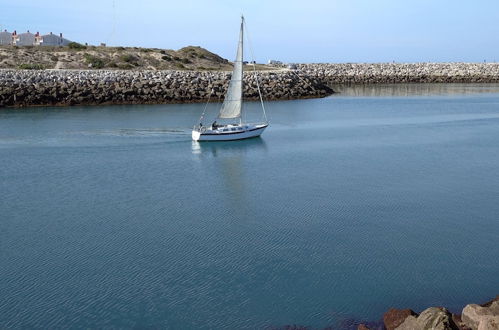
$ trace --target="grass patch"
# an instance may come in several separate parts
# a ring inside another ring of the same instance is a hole
[[[21,64],[17,67],[20,69],[27,70],[43,70],[44,68],[44,66],[40,64]]]
[[[70,42],[68,45],[69,49],[80,50],[86,49],[87,48],[86,46],[76,42]]]
[[[105,61],[101,58],[88,54],[84,54],[84,57],[87,63],[93,68],[99,69],[104,67],[105,65]]]
[[[124,62],[133,64],[138,62],[138,58],[133,55],[129,54],[125,54],[125,55],[120,56],[120,60]]]

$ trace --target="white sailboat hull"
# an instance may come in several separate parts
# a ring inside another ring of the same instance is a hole
[[[250,125],[236,126],[232,127],[236,130],[231,130],[231,127],[222,127],[217,129],[193,129],[192,134],[192,139],[195,141],[225,141],[238,140],[252,138],[260,136],[268,125],[269,124],[254,124]]]

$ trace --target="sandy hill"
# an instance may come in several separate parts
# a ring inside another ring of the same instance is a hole
[[[232,70],[232,64],[227,60],[201,47],[189,46],[176,50],[149,48],[125,47],[107,47],[87,46],[74,43],[64,47],[32,46],[19,47],[13,46],[0,46],[0,68],[25,69],[93,69],[162,70],[172,69],[177,70]]]

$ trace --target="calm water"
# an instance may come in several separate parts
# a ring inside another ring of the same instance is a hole
[[[499,293],[499,85],[403,85],[396,87],[342,88],[342,94],[324,99],[267,103],[272,124],[261,139],[235,142],[192,144],[188,128],[195,124],[205,105],[117,106],[0,110],[0,328],[132,327],[173,328],[262,328],[295,324],[317,327],[336,326],[348,320],[377,320],[391,306],[419,310],[431,305],[445,305],[457,311],[469,302],[483,302]]]

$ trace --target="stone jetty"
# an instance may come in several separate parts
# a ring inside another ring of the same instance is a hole
[[[10,70],[0,70],[0,106],[13,106],[68,105],[125,104],[149,104],[170,103],[205,102],[209,99],[214,102],[223,100],[230,78],[230,72],[196,71],[163,71],[143,70],[137,71],[115,70]],[[294,71],[280,70],[278,71],[264,71],[259,74],[259,82],[262,93],[266,100],[278,100],[323,97],[333,93],[332,89],[326,85],[316,77]],[[245,75],[244,98],[250,100],[258,100],[258,95],[256,74],[249,72]]]
[[[210,101],[215,102],[223,100],[230,78],[230,72],[218,71],[128,70],[26,70],[0,69],[0,106],[76,105],[115,104],[144,104],[206,102],[211,94]],[[280,69],[259,72],[260,86],[265,100],[280,100],[323,97],[333,93],[334,85],[345,84],[430,83],[499,83],[499,63],[391,63],[357,64],[353,63],[329,64],[298,64],[294,70]],[[246,72],[244,96],[247,100],[257,100],[258,96],[255,72]]]
[[[321,81],[329,85],[342,84],[376,84],[399,83],[495,83],[499,82],[499,63],[375,63],[371,64],[367,63],[350,63],[336,64],[328,63],[326,64],[303,64],[297,65],[298,70],[305,75],[315,77]]]

